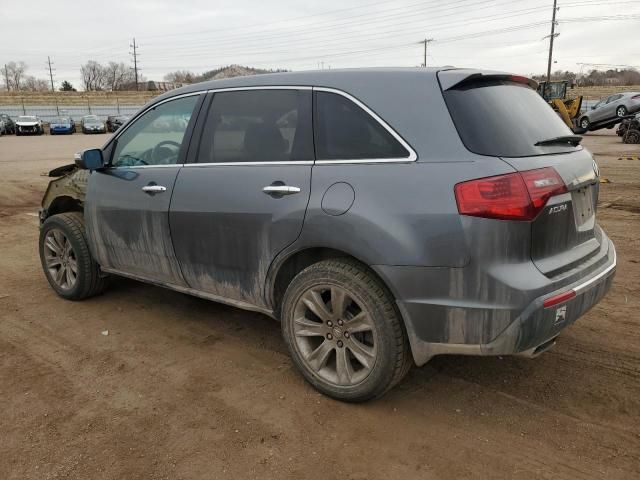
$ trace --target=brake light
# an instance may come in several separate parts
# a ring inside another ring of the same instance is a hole
[[[631,97],[632,99],[636,100],[640,100],[640,95],[635,95]]]
[[[459,213],[465,215],[506,220],[532,221],[544,207],[549,199],[553,196],[567,192],[567,188],[558,173],[551,167],[538,169],[478,179],[457,184],[454,189]]]

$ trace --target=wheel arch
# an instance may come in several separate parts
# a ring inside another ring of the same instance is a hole
[[[53,199],[46,211],[46,217],[62,213],[73,212],[78,212],[83,213],[83,203],[79,199],[66,195],[62,195]]]
[[[272,263],[268,272],[265,287],[265,296],[268,304],[272,309],[275,317],[279,318],[281,303],[287,287],[296,275],[309,266],[324,260],[342,258],[357,262],[373,275],[388,291],[394,301],[396,297],[395,293],[386,280],[382,277],[366,262],[358,256],[346,251],[334,248],[318,246],[314,247],[306,247],[286,252],[275,259]],[[398,309],[398,314],[404,324],[403,314]]]

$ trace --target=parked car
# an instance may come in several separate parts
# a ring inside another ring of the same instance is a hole
[[[44,128],[41,120],[36,116],[19,116],[15,122],[16,128],[16,135],[26,135],[31,134],[42,135],[44,132]]]
[[[122,115],[112,115],[107,117],[106,125],[107,131],[112,133],[116,131],[127,121],[128,121],[130,117]]]
[[[76,132],[75,122],[69,117],[59,117],[51,121],[49,125],[49,131],[50,135],[61,134],[72,134]]]
[[[552,346],[559,334],[599,301],[609,291],[616,266],[615,247],[595,220],[600,174],[592,156],[525,78],[472,69],[415,69],[363,69],[284,73],[212,81],[184,87],[156,98],[100,149],[86,150],[50,184],[42,203],[39,247],[43,271],[52,288],[63,298],[79,300],[103,291],[106,275],[123,276],[266,314],[280,320],[284,338],[296,368],[321,392],[344,401],[362,401],[381,395],[400,381],[412,364],[422,365],[439,354],[537,356]],[[189,119],[181,131],[175,131],[175,119]]]
[[[640,111],[640,92],[626,92],[612,95],[601,100],[589,110],[588,110],[580,117],[579,126],[584,129],[588,129],[596,124],[605,123],[613,119],[624,117],[630,114]]]
[[[106,131],[105,123],[101,120],[95,115],[88,115],[83,117],[82,118],[81,123],[82,133],[86,134],[91,133],[105,133]]]
[[[15,123],[8,114],[0,114],[0,121],[2,121],[4,125],[4,128],[5,134],[15,134],[16,132],[16,127]]]

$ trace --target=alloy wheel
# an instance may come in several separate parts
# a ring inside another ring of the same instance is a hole
[[[334,285],[322,285],[309,288],[300,296],[294,309],[293,330],[296,346],[306,366],[327,382],[339,386],[351,386],[362,382],[371,372],[376,362],[378,347],[376,327],[370,314],[359,299],[342,287]]]
[[[71,244],[69,240],[61,230],[57,229],[51,229],[46,234],[44,242],[44,252],[45,264],[50,277],[56,285],[62,289],[69,290],[73,288],[77,282],[78,268],[77,260]]]

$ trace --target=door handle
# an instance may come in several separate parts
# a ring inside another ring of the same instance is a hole
[[[299,187],[283,185],[271,185],[265,186],[262,190],[265,194],[272,195],[280,195],[278,196],[286,195],[290,195],[298,193],[302,190]]]
[[[141,190],[147,193],[161,193],[167,191],[166,187],[159,185],[148,185],[141,188],[143,189]]]

